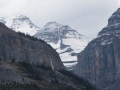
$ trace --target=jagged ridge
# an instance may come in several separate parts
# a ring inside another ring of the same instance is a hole
[[[0,23],[0,60],[5,60],[12,61],[14,58],[15,62],[26,62],[37,65],[41,64],[45,64],[43,65],[53,67],[56,69],[63,69],[64,67],[57,52],[46,43],[39,40],[35,40],[34,38],[27,35],[28,36],[24,36],[18,33],[18,34],[4,25],[5,24]]]
[[[50,22],[45,25],[41,30],[42,31],[37,32],[34,36],[43,40],[44,40],[52,46],[59,54],[65,66],[70,67],[76,64],[77,58],[76,56],[77,54],[78,53],[84,49],[84,48],[90,40],[90,39],[78,33],[76,30],[72,29],[67,25],[61,25],[57,23],[54,21],[52,22]]]
[[[82,52],[78,54],[78,63],[75,67],[75,73],[80,76],[82,76],[87,79],[98,87],[102,89],[100,90],[119,90],[120,78],[120,54],[119,56],[120,50],[120,46],[119,48],[120,42],[120,24],[119,26],[120,20],[120,7],[108,20],[108,25],[99,32],[98,37],[91,41],[87,46]]]
[[[16,14],[16,15],[8,17],[2,17],[0,18],[0,22],[4,23],[4,24],[13,30],[17,31],[18,33],[18,31],[23,32],[26,34],[34,35],[39,29],[40,31],[40,28],[33,24],[31,20],[26,16],[20,14]]]
[[[40,39],[44,40],[48,43],[55,49],[56,49],[59,54],[61,58],[64,63],[64,65],[71,68],[71,66],[75,65],[77,62],[76,63],[77,59],[77,56],[76,58],[77,53],[81,52],[90,40],[90,39],[80,34],[75,30],[71,29],[68,25],[61,25],[55,22],[56,21],[50,22],[49,22],[41,29],[34,25],[28,17],[20,14],[18,14],[13,16],[5,18],[0,18],[0,22],[1,22],[7,25],[8,27],[13,29],[18,32],[18,31],[23,32],[26,34],[34,35],[36,37]]]

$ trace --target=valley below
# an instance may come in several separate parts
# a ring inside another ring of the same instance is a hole
[[[40,28],[34,24],[32,22],[29,17],[19,14],[9,17],[1,17],[0,20],[0,90],[57,90],[120,90],[120,46],[120,8],[118,8],[112,15],[108,20],[108,25],[101,30],[98,34],[96,38],[92,39],[85,36],[77,32],[78,31],[73,29],[67,25],[62,25],[54,21],[48,23],[42,28]]]

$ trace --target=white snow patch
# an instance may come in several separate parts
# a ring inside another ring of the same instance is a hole
[[[101,42],[101,45],[104,45],[113,43],[113,41],[105,41]]]
[[[61,43],[60,39],[57,44],[52,43],[48,43],[55,49],[61,48],[60,47],[60,41]]]
[[[38,30],[40,30],[40,28],[36,27],[30,20],[29,18],[23,15],[19,14],[16,15],[8,17],[4,18],[2,18],[1,23],[2,21],[2,20],[6,22],[5,25],[14,30],[18,32],[18,31],[22,32],[26,34],[35,35],[33,34],[37,33]]]
[[[72,63],[62,63],[65,65],[63,66],[70,67],[74,66],[78,63],[76,62]]]

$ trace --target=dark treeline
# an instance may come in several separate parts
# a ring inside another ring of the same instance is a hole
[[[19,63],[19,64],[24,67],[27,71],[27,72],[31,74],[32,75],[28,75],[29,78],[32,78],[36,80],[41,80],[42,79],[40,75],[40,72],[37,70],[31,65],[25,62],[23,62]]]
[[[15,82],[11,82],[7,83],[8,82],[1,81],[0,86],[0,90],[40,90],[38,86],[37,85],[33,83],[29,84],[22,84],[18,82],[19,83]]]
[[[41,73],[38,71],[39,68],[45,70],[51,70],[52,71],[51,67],[46,67],[44,64],[40,65],[35,65],[37,66],[33,65],[29,64],[30,63],[23,62],[19,64],[24,67],[28,72],[28,73],[32,74],[31,75],[27,77],[32,78],[36,80],[40,80],[41,81],[42,80]],[[63,70],[59,70],[60,73],[66,76],[71,78],[72,80],[73,78],[73,82],[75,79],[76,84],[80,85],[82,88],[83,86],[82,90],[99,90],[96,88],[90,83],[86,80],[85,80],[81,77],[80,77],[69,71]],[[75,90],[73,89],[69,89],[69,87],[65,87],[67,88],[64,90]],[[57,84],[58,83],[59,84],[58,80],[57,83],[56,82],[55,80],[54,83],[56,83]],[[38,69],[34,68],[37,67]]]
[[[17,32],[19,36],[23,36],[29,38],[31,40],[35,41],[39,41],[43,43],[45,43],[51,48],[53,49],[54,48],[50,46],[52,45],[46,43],[44,40],[38,39],[37,37],[31,36],[31,35],[20,32]]]
[[[76,80],[78,83],[79,84],[82,86],[87,87],[83,90],[98,90],[98,89],[86,80],[85,80],[81,77],[80,77],[69,71],[65,70],[59,70],[59,72],[66,76],[70,77]]]
[[[17,32],[19,36],[23,36],[35,41],[40,41],[44,43],[46,43],[46,42],[40,39],[38,39],[35,37],[28,34],[23,33],[21,32]]]
[[[37,65],[37,67],[42,69],[45,70],[52,70],[52,68],[51,67],[47,67],[43,64],[41,65]]]

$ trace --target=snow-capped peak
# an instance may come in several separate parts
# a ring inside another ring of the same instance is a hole
[[[54,22],[48,22],[42,29],[43,33],[45,31],[49,32],[59,30],[71,30],[71,28],[67,25],[63,25],[56,23],[58,22],[52,21]]]
[[[47,31],[53,29],[58,29],[61,25],[57,23],[55,21],[53,22],[49,22],[44,26],[42,30],[43,30]]]
[[[28,18],[28,17],[19,13],[20,14],[16,14],[12,16],[9,17],[12,17],[13,19],[16,18]]]
[[[1,18],[0,21],[1,22],[3,23],[10,28],[18,32],[18,31],[22,32],[26,34],[34,35],[39,29],[40,31],[40,28],[33,24],[31,20],[29,19],[30,18],[24,15],[19,14],[15,14],[15,15],[9,17]]]
[[[77,61],[77,55],[76,57],[77,53],[78,53],[82,51],[91,39],[88,38],[78,33],[76,30],[72,29],[67,25],[62,25],[55,22],[49,22],[40,30],[42,31],[37,32],[34,36],[45,41],[49,44],[58,52],[60,56],[62,61],[65,62],[70,62],[68,63],[64,63],[64,65],[68,67],[71,66],[75,65]]]
[[[52,22],[48,22],[47,25],[54,24],[55,25],[59,24],[55,21],[50,21]]]

